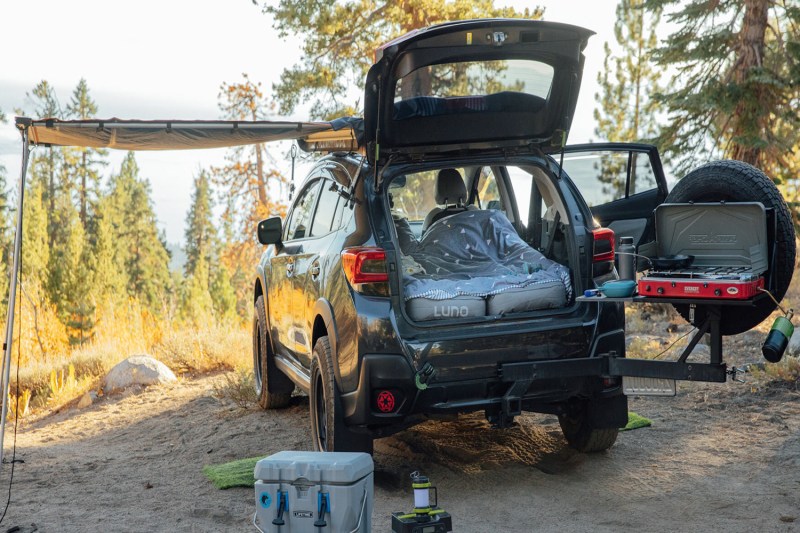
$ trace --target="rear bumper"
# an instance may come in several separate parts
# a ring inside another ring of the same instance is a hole
[[[363,358],[358,389],[341,397],[347,425],[367,428],[377,436],[385,436],[419,421],[426,415],[436,415],[462,413],[484,410],[514,417],[524,411],[531,411],[564,414],[570,400],[576,398],[614,398],[622,395],[621,377],[628,376],[711,382],[725,382],[727,378],[726,364],[630,359],[619,357],[612,353],[594,357],[499,364],[496,378],[446,382],[433,381],[425,390],[419,390],[415,384],[415,373],[405,357],[398,355],[368,355]],[[377,400],[379,394],[386,391],[392,395],[393,405],[389,412],[381,412]]]
[[[549,376],[530,380],[520,393],[515,392],[520,386],[503,378],[503,370],[507,365],[500,365],[495,378],[444,382],[432,381],[425,390],[418,389],[415,383],[415,372],[404,356],[377,354],[363,356],[358,387],[353,392],[341,395],[346,425],[366,427],[376,436],[384,436],[420,421],[427,415],[440,415],[471,412],[483,410],[515,415],[524,410],[561,414],[570,399],[578,397],[593,397],[597,398],[619,396],[622,392],[618,382],[604,384],[602,375],[588,371],[576,376]],[[378,406],[378,396],[385,391],[391,393],[395,405],[388,413],[381,412]],[[570,363],[570,359],[546,363]],[[511,363],[515,365],[543,364],[539,363]],[[510,394],[516,399],[509,403]]]

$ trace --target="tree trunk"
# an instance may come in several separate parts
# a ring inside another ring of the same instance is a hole
[[[770,0],[746,0],[744,17],[742,27],[739,33],[736,48],[736,59],[731,72],[731,78],[734,83],[741,85],[755,82],[747,82],[752,70],[763,65],[766,33]],[[755,112],[753,108],[770,104],[761,100],[765,91],[765,87],[755,86],[752,91],[746,91],[747,97],[737,104],[731,134],[735,137],[748,132],[757,132],[763,139],[768,126],[768,114]],[[733,141],[730,150],[731,157],[757,166],[762,154],[763,149],[747,144],[743,144]]]
[[[87,181],[86,177],[87,171],[87,160],[86,162],[87,155],[85,149],[82,154],[81,175],[80,205],[80,219],[83,227],[86,228],[87,212]]]
[[[266,178],[264,174],[263,153],[262,155],[263,144],[259,144],[255,146],[256,156],[257,185],[259,201],[262,206],[266,206],[268,201],[267,196],[267,187]]]

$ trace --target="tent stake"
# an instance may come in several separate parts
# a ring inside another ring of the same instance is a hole
[[[17,119],[17,127],[21,130],[23,148],[21,173],[18,190],[17,217],[14,243],[13,266],[10,280],[3,364],[3,390],[2,413],[0,420],[0,466],[3,461],[4,435],[9,401],[11,358],[12,354],[16,296],[19,272],[22,238],[23,206],[25,182],[30,151],[28,129],[31,124],[30,119],[26,122]]]

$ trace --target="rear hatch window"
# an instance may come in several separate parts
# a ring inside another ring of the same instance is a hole
[[[544,105],[551,90],[554,74],[553,66],[537,61],[513,60],[471,61],[430,65],[415,69],[398,79],[395,86],[393,120],[402,120],[416,117],[500,111],[538,112]]]

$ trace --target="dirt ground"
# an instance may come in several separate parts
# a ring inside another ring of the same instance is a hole
[[[751,384],[680,384],[677,398],[631,399],[631,409],[653,420],[653,427],[622,433],[611,451],[587,455],[568,450],[554,416],[527,415],[520,418],[518,427],[494,431],[478,416],[465,416],[450,422],[432,421],[376,443],[375,464],[376,500],[372,518],[373,531],[390,531],[390,512],[408,510],[414,505],[408,475],[415,469],[427,474],[438,487],[440,504],[452,514],[457,532],[598,531],[800,531],[800,392],[785,386],[763,387],[754,393]],[[309,447],[308,398],[296,396],[290,409],[268,412],[239,410],[230,401],[214,398],[213,385],[224,377],[216,374],[102,398],[89,408],[64,410],[22,424],[17,439],[17,459],[9,509],[0,529],[36,524],[39,531],[255,531],[250,522],[255,506],[253,489],[216,490],[201,472],[203,465]],[[11,465],[2,465],[0,497],[4,500]],[[12,424],[6,441],[13,439]]]

